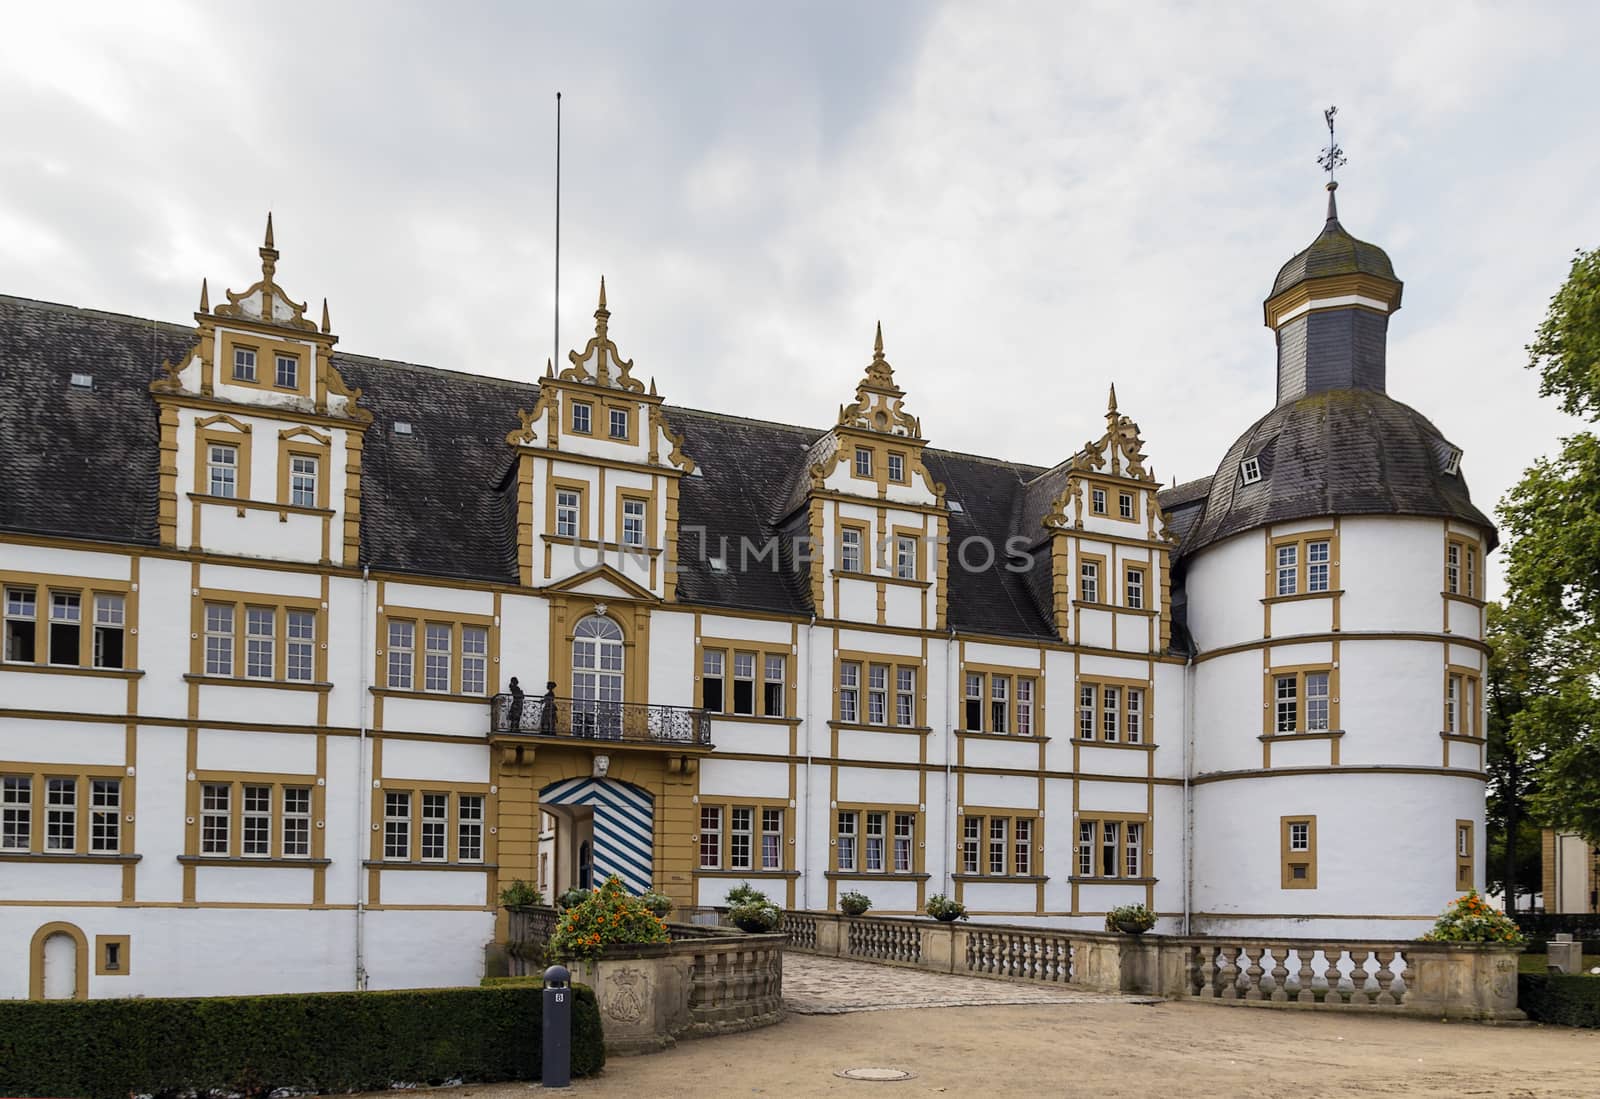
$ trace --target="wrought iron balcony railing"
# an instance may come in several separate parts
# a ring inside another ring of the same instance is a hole
[[[686,707],[559,698],[549,702],[541,696],[524,696],[519,702],[508,693],[494,695],[491,705],[493,733],[577,738],[591,740],[711,747],[710,720],[704,710]]]

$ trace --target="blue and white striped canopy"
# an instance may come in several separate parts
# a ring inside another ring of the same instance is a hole
[[[615,873],[631,893],[642,894],[651,890],[653,875],[653,799],[650,793],[634,785],[616,780],[580,777],[551,784],[540,791],[540,802],[547,805],[586,805],[594,809],[593,871],[596,886]]]

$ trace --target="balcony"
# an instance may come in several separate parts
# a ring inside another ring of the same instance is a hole
[[[491,737],[527,736],[545,738],[569,738],[589,742],[708,750],[712,747],[709,716],[699,708],[633,703],[615,703],[557,697],[549,705],[543,697],[523,696],[519,712],[514,714],[514,697],[505,693],[494,695],[491,704]]]

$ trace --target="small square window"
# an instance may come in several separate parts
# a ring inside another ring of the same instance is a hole
[[[1254,484],[1260,481],[1262,476],[1259,461],[1255,456],[1244,460],[1241,464],[1241,476],[1244,484]]]
[[[854,472],[857,477],[868,478],[872,477],[872,452],[869,448],[859,447],[855,449],[854,466]]]
[[[234,380],[254,383],[257,379],[256,366],[256,353],[253,349],[235,348],[234,352],[233,375]]]
[[[1107,514],[1107,494],[1105,490],[1100,488],[1092,488],[1091,500],[1092,510],[1094,514],[1102,515]]]
[[[898,483],[903,483],[905,479],[904,456],[896,453],[890,453],[887,459],[889,480]]]
[[[626,440],[630,437],[629,426],[629,414],[627,410],[619,409],[610,409],[609,414],[609,435],[611,439]]]
[[[1132,494],[1124,492],[1119,494],[1119,517],[1127,520],[1131,520],[1135,518],[1134,498]]]
[[[275,383],[277,387],[291,389],[298,389],[298,360],[295,356],[279,354],[275,358]]]
[[[581,434],[592,434],[592,406],[583,402],[572,402],[572,431]]]

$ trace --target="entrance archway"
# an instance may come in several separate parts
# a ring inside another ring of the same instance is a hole
[[[585,853],[580,845],[587,843],[593,883],[598,886],[614,873],[631,893],[641,894],[653,888],[654,799],[647,790],[615,779],[581,777],[554,782],[539,790],[539,801],[556,821],[556,842],[559,850],[572,852],[572,865],[581,872]],[[577,807],[585,807],[592,815],[592,838],[575,834],[575,818],[583,815]],[[562,806],[573,807],[570,812],[560,811]],[[568,860],[558,857],[558,864]]]
[[[89,959],[87,938],[78,926],[64,922],[52,922],[41,927],[35,932],[30,945],[31,970],[30,985],[30,999],[86,999],[88,994],[88,967]]]

